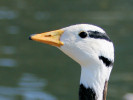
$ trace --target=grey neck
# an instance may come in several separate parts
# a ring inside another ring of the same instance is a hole
[[[105,83],[103,93],[103,100],[106,100],[107,92],[108,85],[108,81],[105,81]]]

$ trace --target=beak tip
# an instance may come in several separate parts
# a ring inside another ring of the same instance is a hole
[[[29,36],[29,40],[32,40],[31,37],[32,36]]]
[[[32,40],[32,36],[36,35],[34,34],[33,34],[29,36],[29,40]]]

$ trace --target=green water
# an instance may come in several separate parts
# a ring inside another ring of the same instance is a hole
[[[80,23],[88,23],[95,24],[105,29],[105,30],[114,42],[115,48],[115,65],[109,82],[109,86],[107,100],[122,100],[123,96],[127,93],[133,93],[133,39],[132,41],[133,33],[133,0],[0,0],[0,100],[78,100],[78,93],[80,73],[80,67],[79,65],[56,48],[45,44],[38,43],[33,41],[29,41],[28,38],[30,34],[53,30],[61,28],[70,25]]]

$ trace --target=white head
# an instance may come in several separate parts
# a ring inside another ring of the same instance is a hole
[[[62,29],[64,32],[61,37],[60,40],[65,44],[59,48],[61,50],[81,65],[81,75],[80,84],[82,84],[86,87],[84,88],[91,88],[96,92],[96,96],[98,100],[102,100],[103,96],[104,86],[105,86],[105,82],[109,80],[109,77],[113,66],[114,58],[114,47],[112,42],[107,35],[104,30],[98,27],[93,25],[84,24],[80,24],[78,25],[70,26]]]
[[[77,24],[79,25],[75,25],[67,27],[62,29],[64,32],[61,36],[60,41],[61,41],[65,44],[62,46],[58,48],[60,49],[69,56],[76,61],[82,66],[85,66],[98,63],[99,65],[99,56],[103,56],[102,55],[108,58],[112,61],[114,60],[114,48],[112,43],[106,34],[104,30],[96,26],[87,24]]]
[[[84,84],[82,85],[86,88],[91,88],[95,93],[97,100],[102,100],[105,83],[109,79],[110,73],[111,72],[114,60],[114,47],[112,42],[107,35],[104,30],[96,26],[88,24],[78,24],[76,25],[70,26],[62,29],[45,33],[42,33],[41,39],[40,40],[40,35],[38,40],[38,34],[36,37],[35,35],[31,37],[34,40],[46,43],[52,45],[56,46],[67,55],[69,56],[81,65],[81,77],[80,84]],[[43,35],[43,39],[42,37]],[[44,38],[45,36],[45,40]]]

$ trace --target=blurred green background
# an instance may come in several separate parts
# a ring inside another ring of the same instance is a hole
[[[89,23],[97,25],[103,28],[108,34],[113,41],[115,46],[115,64],[111,76],[109,83],[108,93],[107,100],[122,100],[123,96],[127,93],[133,93],[133,39],[132,41],[133,34],[133,0],[0,0],[0,100],[78,100],[78,94],[80,75],[80,66],[75,62],[60,51],[56,48],[45,44],[38,43],[33,41],[29,41],[28,38],[30,34],[44,32],[62,28],[73,24],[84,23]]]

